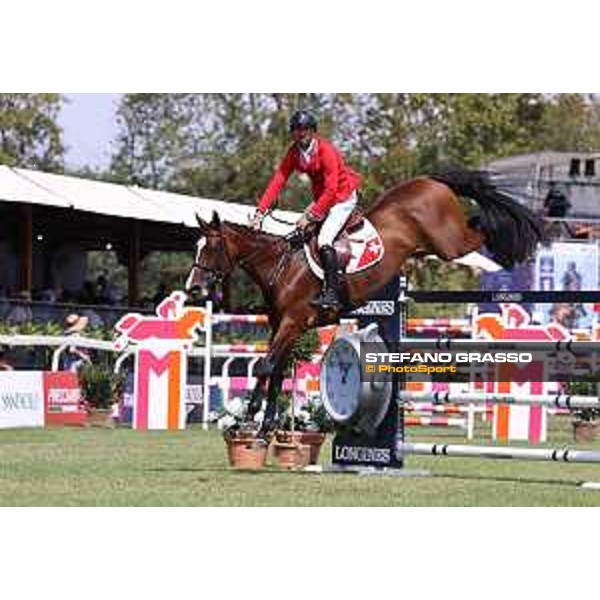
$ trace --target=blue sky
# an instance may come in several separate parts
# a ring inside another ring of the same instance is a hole
[[[111,143],[115,138],[117,131],[115,113],[119,98],[123,94],[77,93],[63,94],[68,100],[58,120],[64,131],[63,138],[67,150],[65,157],[67,166],[80,167],[87,165],[93,167],[108,167],[112,150]]]

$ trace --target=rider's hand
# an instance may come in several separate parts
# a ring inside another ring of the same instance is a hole
[[[257,210],[254,215],[250,220],[249,226],[253,229],[256,230],[260,230],[265,216],[260,210]]]
[[[318,218],[313,215],[309,208],[304,212],[302,216],[297,223],[297,228],[303,231],[307,229],[310,226],[318,222]]]
[[[299,230],[304,230],[312,223],[309,219],[306,214],[303,214],[301,218],[298,220],[297,225],[296,225]]]

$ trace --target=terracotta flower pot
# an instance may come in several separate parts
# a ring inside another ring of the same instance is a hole
[[[280,430],[275,433],[275,437],[276,441],[282,444],[294,444],[301,443],[303,432],[297,431],[292,432]]]
[[[112,409],[102,409],[90,407],[87,410],[87,425],[93,427],[114,428],[115,426]]]
[[[297,443],[287,443],[276,441],[273,445],[273,449],[274,455],[279,467],[285,469],[300,469],[305,467],[309,464],[310,458],[310,448],[309,446]]]
[[[224,439],[227,446],[229,464],[236,469],[255,470],[265,467],[269,446],[265,443],[258,443],[255,436],[246,434],[238,436],[232,436],[225,434]]]
[[[319,432],[306,431],[301,433],[300,443],[308,445],[310,449],[310,453],[309,464],[314,465],[318,463],[319,456],[321,448],[326,439],[326,434]]]
[[[309,464],[316,465],[318,462],[320,450],[326,438],[326,434],[320,432],[308,431],[297,431],[293,432],[287,431],[278,431],[276,434],[276,441],[282,444],[299,444],[309,446],[310,453]]]

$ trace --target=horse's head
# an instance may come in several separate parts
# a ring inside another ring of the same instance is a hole
[[[235,251],[228,239],[227,233],[216,211],[210,224],[197,215],[197,219],[200,233],[194,262],[186,283],[186,292],[193,292],[201,288],[202,283],[210,287],[220,283],[229,276],[234,268],[236,259]]]

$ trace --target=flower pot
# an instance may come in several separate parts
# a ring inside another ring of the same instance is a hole
[[[326,434],[319,432],[306,431],[301,433],[300,443],[309,446],[310,451],[309,464],[314,465],[318,464],[319,456],[321,448],[326,438]]]
[[[309,464],[316,465],[318,461],[321,447],[326,438],[326,434],[314,431],[297,431],[293,432],[287,431],[278,431],[276,434],[276,441],[282,444],[299,444],[309,446],[310,453]]]
[[[87,410],[87,425],[91,427],[114,428],[115,426],[113,416],[113,409],[102,409],[90,407]]]
[[[268,444],[264,443],[258,443],[255,435],[247,435],[236,436],[224,435],[224,439],[227,446],[228,456],[229,462],[231,466],[237,469],[256,470],[265,467],[268,451]]]
[[[574,439],[576,443],[585,443],[594,441],[597,437],[600,430],[600,422],[594,421],[573,421]]]
[[[273,450],[275,458],[279,467],[285,469],[300,469],[305,467],[309,464],[310,458],[310,447],[306,445],[297,443],[285,443],[276,441],[273,445]]]
[[[283,444],[294,444],[301,443],[303,432],[297,431],[293,432],[289,431],[280,430],[275,433],[275,438],[278,443]]]

